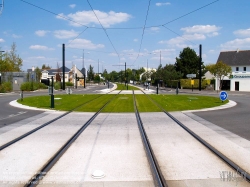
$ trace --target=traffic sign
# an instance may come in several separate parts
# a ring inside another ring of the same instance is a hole
[[[194,83],[194,80],[191,80],[191,84],[193,87]]]
[[[186,77],[188,78],[192,78],[196,77],[196,74],[187,74]]]
[[[228,95],[226,91],[221,91],[220,94],[220,98],[223,102],[224,101],[227,99]]]

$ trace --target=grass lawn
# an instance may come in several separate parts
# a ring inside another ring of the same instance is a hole
[[[184,95],[149,95],[152,99],[158,103],[161,107],[167,111],[175,111],[192,110],[205,108],[209,108],[222,105],[228,103],[228,100],[227,100],[222,103],[222,101],[217,97],[204,96]]]
[[[114,97],[114,99],[106,106],[102,112],[134,112],[133,99],[133,95],[131,94],[107,95],[92,94],[78,95],[73,95],[55,95],[55,110],[59,110],[68,111],[73,109],[80,105],[85,104],[83,106],[77,109],[77,111],[84,112],[95,112],[99,110],[108,100]],[[150,97],[155,101],[163,108],[167,111],[175,111],[190,110],[206,108],[214,107],[220,105],[225,104],[229,101],[227,100],[222,103],[222,102],[219,98],[215,97],[205,96],[183,95],[153,95],[153,94],[148,96]],[[162,111],[147,97],[147,95],[140,94],[142,95],[137,94],[139,95],[135,95],[138,108],[139,112],[158,112]],[[50,108],[50,96],[38,96],[34,97],[30,97],[26,98],[22,101],[18,100],[19,103],[30,106],[40,108]]]
[[[117,90],[127,90],[127,86],[125,86],[125,85],[120,83],[116,83],[117,85],[116,91]],[[139,88],[129,85],[128,86],[128,90],[141,90]]]
[[[84,95],[76,95],[73,94],[69,95],[54,95],[54,105],[56,110],[70,111],[71,110],[98,97],[103,96],[101,95],[88,94]],[[22,102],[20,98],[17,102],[21,104],[30,106],[40,108],[50,109],[51,103],[51,96],[47,95],[46,96],[42,96],[30,97],[24,98]]]

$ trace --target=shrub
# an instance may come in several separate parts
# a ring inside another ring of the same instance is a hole
[[[45,84],[38,82],[25,82],[21,84],[20,89],[20,90],[25,91],[32,91],[40,89],[47,89],[47,86]]]
[[[68,86],[72,86],[75,85],[71,82],[65,82],[65,85]]]
[[[55,82],[54,85],[54,89],[58,90],[61,89],[61,82]]]
[[[191,89],[192,87],[191,83],[191,79],[181,79],[180,82],[182,88],[186,88]],[[202,89],[206,88],[207,85],[210,85],[210,80],[202,79],[202,83],[201,85]],[[199,79],[194,79],[193,78],[194,82],[193,88],[199,88]]]
[[[12,83],[10,82],[5,82],[1,84],[0,87],[0,93],[4,93],[12,91]]]

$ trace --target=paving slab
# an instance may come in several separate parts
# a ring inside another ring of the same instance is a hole
[[[235,182],[224,182],[221,173],[226,172],[234,172],[231,168],[199,142],[178,125],[164,113],[159,112],[157,113],[140,113],[147,134],[150,142],[166,181],[172,186],[186,186],[190,187],[197,186],[235,186]],[[237,186],[250,186],[248,182],[244,181],[240,181]],[[183,124],[187,123],[184,119]]]
[[[203,125],[197,121],[194,120],[188,116],[180,112],[172,112],[171,114],[175,117],[181,122],[183,123],[190,129],[201,137],[207,142],[226,156],[232,161],[236,163],[240,167],[245,170],[249,175],[250,172],[250,152],[246,149],[229,140],[229,139],[221,135],[215,131]]]
[[[247,150],[250,151],[250,141],[235,134],[225,129],[210,122],[190,112],[185,112],[185,115],[189,116],[191,118],[216,132],[221,135],[233,142]]]
[[[31,117],[30,119],[26,119],[13,124],[7,126],[2,128],[0,128],[0,146],[5,144],[26,133],[30,131],[59,116],[65,113],[66,112],[52,111],[50,112],[46,112],[42,114],[40,114],[36,116]]]
[[[27,182],[34,174],[40,170],[40,169],[65,143],[94,113],[70,113],[70,114],[58,120],[34,133],[5,149],[0,152],[0,185],[7,186],[23,186],[23,183]]]
[[[103,113],[98,115],[91,125],[85,130],[50,171],[48,175],[47,174],[39,186],[49,186],[53,182],[53,186],[62,186],[107,187],[153,187],[153,181],[146,155],[143,146],[140,136],[135,116],[133,113],[127,114],[114,114],[116,113],[108,114]],[[99,179],[95,179],[91,176],[95,170],[100,170],[104,172],[104,177]]]

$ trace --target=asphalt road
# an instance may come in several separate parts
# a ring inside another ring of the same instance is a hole
[[[237,106],[228,109],[212,111],[204,112],[195,112],[194,114],[210,122],[236,134],[248,140],[250,140],[250,116],[249,118],[250,112],[250,95],[239,95],[235,96],[233,95],[229,95],[229,99],[234,101],[237,102]]]

